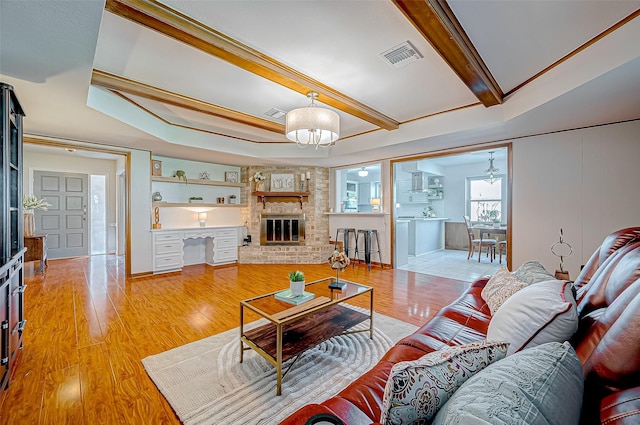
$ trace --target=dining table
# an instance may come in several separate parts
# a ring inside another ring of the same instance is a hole
[[[507,225],[501,225],[498,227],[491,225],[476,224],[472,226],[472,230],[477,230],[480,235],[480,240],[481,246],[485,233],[487,236],[496,235],[507,235]],[[479,250],[479,254],[478,261],[480,261],[481,254],[481,250]]]

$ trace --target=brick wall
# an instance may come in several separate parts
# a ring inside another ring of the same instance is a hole
[[[247,223],[248,233],[252,235],[252,243],[248,246],[239,247],[239,263],[246,264],[253,264],[257,263],[266,264],[317,264],[326,262],[333,251],[333,245],[329,245],[329,220],[326,214],[329,208],[329,172],[328,168],[312,167],[278,166],[253,166],[242,169],[242,181],[247,181],[256,171],[261,171],[266,178],[265,191],[269,191],[269,183],[271,174],[294,174],[295,191],[300,191],[300,174],[310,172],[311,177],[308,183],[308,189],[309,195],[308,202],[304,202],[301,209],[298,201],[290,202],[266,202],[264,209],[257,197],[251,194],[254,190],[254,183],[250,182],[249,186],[241,196],[241,202],[246,202],[248,207],[243,213],[242,221]],[[296,246],[260,246],[260,218],[262,213],[287,214],[305,214],[305,230],[306,234],[304,245]]]

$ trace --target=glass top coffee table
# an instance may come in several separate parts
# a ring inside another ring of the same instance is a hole
[[[335,336],[359,332],[369,332],[369,337],[373,339],[373,287],[339,279],[342,289],[333,289],[328,286],[337,282],[334,276],[306,283],[304,291],[315,294],[314,298],[297,306],[274,298],[279,291],[240,301],[240,363],[245,350],[253,349],[276,367],[277,380],[276,391],[277,395],[281,395],[282,381],[283,377],[282,366],[284,362]],[[369,310],[366,314],[343,305],[346,300],[369,294]],[[249,330],[244,330],[246,309],[252,311],[269,321],[268,324]],[[347,330],[367,319],[370,323],[368,329],[349,331]]]

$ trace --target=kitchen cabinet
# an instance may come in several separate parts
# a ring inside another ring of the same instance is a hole
[[[401,203],[409,203],[409,195],[411,188],[411,180],[396,180],[396,202]]]
[[[413,203],[428,203],[429,201],[428,192],[410,192],[409,195],[408,202]]]
[[[408,264],[408,260],[409,236],[409,228],[410,220],[400,219],[396,220],[395,233],[395,262],[394,266],[397,267],[402,266]]]
[[[430,252],[444,249],[444,221],[449,218],[415,218],[409,219],[408,240],[408,255],[416,256]]]
[[[371,183],[367,182],[365,183],[359,183],[358,186],[358,205],[370,205],[371,203]]]

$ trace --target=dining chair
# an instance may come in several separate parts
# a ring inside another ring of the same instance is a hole
[[[478,256],[478,262],[480,262],[482,248],[486,247],[487,251],[486,252],[488,258],[489,256],[491,263],[495,257],[495,250],[497,242],[496,239],[488,239],[482,238],[482,234],[480,238],[476,238],[473,227],[470,220],[469,216],[463,216],[467,230],[469,242],[468,260],[473,257],[477,245],[479,253]]]
[[[503,252],[504,250],[505,258],[506,261],[506,254],[507,246],[507,242],[503,240],[504,241],[499,241],[497,244],[497,248],[499,255],[499,261],[500,265],[502,262],[502,258]]]

